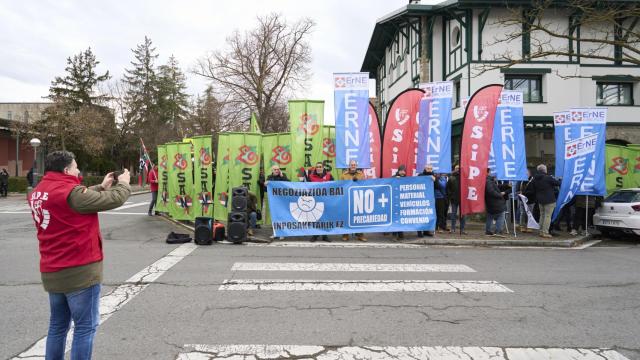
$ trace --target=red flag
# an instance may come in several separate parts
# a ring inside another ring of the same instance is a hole
[[[371,150],[370,168],[365,170],[365,175],[367,179],[377,178],[381,178],[381,140],[380,129],[377,115],[373,106],[370,102],[369,104],[369,127]]]
[[[493,84],[481,88],[471,97],[465,111],[464,124],[461,141],[460,162],[460,187],[461,211],[462,215],[481,212],[485,211],[485,190],[488,162],[490,151],[496,109],[503,86],[498,84]]]
[[[400,165],[406,165],[407,176],[413,176],[415,171],[417,152],[418,115],[420,98],[422,98],[424,91],[420,89],[408,89],[401,93],[393,100],[387,116],[384,128],[382,164],[382,177],[390,177],[394,175]]]

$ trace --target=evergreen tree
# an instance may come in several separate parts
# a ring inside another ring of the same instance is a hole
[[[104,95],[96,94],[96,89],[99,84],[109,79],[110,76],[108,71],[101,75],[96,72],[96,68],[99,63],[90,47],[88,49],[72,57],[67,58],[67,66],[64,70],[68,73],[63,77],[55,77],[51,84],[49,98],[57,102],[63,102],[69,107],[69,111],[74,112],[84,105],[101,105],[108,97]]]
[[[109,97],[98,93],[98,85],[110,78],[108,71],[99,76],[96,68],[99,63],[90,48],[84,51],[67,59],[66,75],[55,77],[51,84],[49,97],[54,103],[44,111],[41,117],[29,125],[32,133],[42,138],[48,148],[70,149],[82,157],[84,152],[99,156],[99,152],[103,150],[110,134],[115,125],[114,118],[103,105]],[[100,133],[99,137],[93,136]]]
[[[133,51],[135,60],[130,63],[134,68],[125,70],[124,81],[127,86],[127,92],[125,96],[127,104],[128,112],[127,116],[132,119],[134,129],[138,135],[146,140],[149,147],[153,148],[158,144],[157,139],[159,132],[163,130],[159,127],[158,104],[159,95],[158,86],[158,81],[155,68],[154,63],[158,56],[150,38],[145,36],[144,42],[131,51]]]
[[[166,128],[171,128],[173,133],[181,137],[188,135],[186,123],[187,119],[189,103],[189,97],[186,91],[186,77],[180,68],[176,58],[172,55],[166,64],[159,67],[158,83],[159,91],[159,99],[158,106],[160,123]],[[161,140],[168,140],[161,136]],[[167,133],[162,135],[168,135]]]

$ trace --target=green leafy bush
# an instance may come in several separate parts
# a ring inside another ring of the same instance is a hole
[[[28,185],[27,181],[25,177],[9,177],[8,188],[8,192],[11,192],[26,193]]]

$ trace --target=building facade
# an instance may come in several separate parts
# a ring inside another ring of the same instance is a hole
[[[554,31],[570,35],[568,39],[546,36],[543,32],[523,31],[524,25],[504,21],[513,17],[519,6],[531,4],[531,1],[479,0],[448,0],[436,5],[427,5],[414,1],[379,19],[374,29],[361,70],[369,73],[376,81],[376,101],[380,119],[384,122],[393,99],[404,90],[418,86],[420,82],[449,81],[454,82],[455,96],[453,115],[453,157],[457,159],[464,112],[463,101],[484,85],[497,83],[504,84],[505,89],[522,90],[524,95],[525,135],[528,163],[533,164],[542,162],[550,164],[554,163],[553,113],[571,108],[604,106],[608,108],[607,142],[623,145],[640,142],[640,66],[624,61],[622,49],[617,46],[597,44],[581,40],[599,36],[603,33],[625,36],[624,31],[576,26],[575,17],[580,15],[574,9],[563,7],[564,1],[558,1],[557,6],[544,11],[544,21],[551,24]],[[626,29],[635,27],[638,19],[621,19]],[[586,58],[586,54],[604,54],[606,59]],[[515,58],[530,60],[514,65],[509,59]],[[505,42],[509,34],[522,34]],[[537,57],[543,51],[547,51],[549,55]]]
[[[37,103],[0,103],[0,169],[6,168],[11,176],[25,176],[34,163],[34,150],[29,143],[29,139],[16,138],[15,134],[12,129],[16,122],[23,122],[27,123],[34,120],[39,119],[43,111],[52,104],[45,102]]]

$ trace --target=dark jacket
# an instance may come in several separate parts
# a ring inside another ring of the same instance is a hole
[[[247,214],[249,214],[252,212],[257,212],[257,199],[256,195],[251,192],[248,192],[247,203]]]
[[[441,175],[438,175],[434,183],[434,194],[436,199],[447,199],[447,185],[448,181],[446,177]]]
[[[555,188],[560,186],[560,182],[551,176],[546,174],[536,174],[532,183],[530,186],[533,185],[535,192],[535,197],[538,204],[544,205],[554,203],[556,202]]]
[[[527,197],[527,204],[533,204],[536,202],[535,189],[534,185],[533,184],[533,176],[526,181],[522,181],[520,184],[520,190],[519,188],[520,193],[526,197]]]
[[[499,188],[497,183],[493,177],[489,176],[487,178],[485,189],[485,205],[487,213],[492,214],[498,214],[506,211],[506,202]]]
[[[459,173],[453,173],[449,178],[446,188],[448,198],[450,203],[455,204],[460,204],[460,188]]]
[[[271,181],[289,181],[289,180],[285,174],[281,172],[280,175],[274,175],[272,174],[268,175],[266,180],[270,182]]]
[[[9,175],[6,171],[0,171],[0,184],[4,185],[8,185]],[[29,186],[31,186],[32,182],[33,181],[29,181]]]

